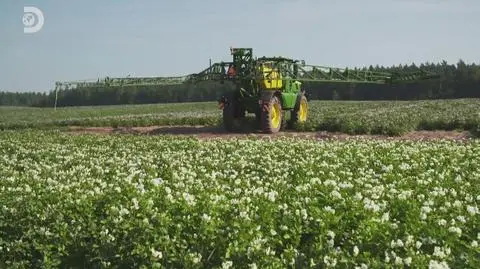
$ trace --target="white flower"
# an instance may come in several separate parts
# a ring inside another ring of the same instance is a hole
[[[162,179],[160,178],[154,178],[153,180],[152,178],[152,183],[157,186],[158,184],[159,186],[162,182]]]
[[[156,249],[151,248],[151,250],[152,256],[156,259],[160,259],[164,256],[163,255],[161,251],[154,250]]]
[[[135,210],[138,210],[139,208],[138,200],[135,198],[132,199],[133,207]]]
[[[128,215],[129,214],[129,210],[127,210],[127,209],[122,207],[119,212],[120,216]]]
[[[246,219],[250,219],[250,217],[249,217],[247,212],[243,211],[242,210],[239,214],[240,217]]]
[[[450,268],[447,263],[443,261],[444,262],[439,262],[435,260],[430,260],[429,265],[429,269],[448,269]]]
[[[335,190],[331,192],[331,196],[334,198],[339,199],[343,198],[342,197],[340,193],[337,191]]]
[[[405,243],[406,246],[411,246],[414,241],[414,237],[412,235],[408,235]]]
[[[443,248],[436,246],[435,245],[433,256],[435,256],[441,259],[443,259],[447,257],[451,252],[450,248]]]
[[[459,237],[462,233],[462,230],[458,227],[452,226],[449,228],[449,232],[456,233]]]
[[[183,195],[183,197],[187,203],[187,204],[191,205],[195,204],[195,199],[194,195],[192,195],[186,192],[184,192]]]
[[[359,266],[355,266],[355,269],[368,269],[368,266],[365,264],[363,263]]]
[[[301,212],[302,217],[304,220],[307,219],[308,216],[307,213],[306,209],[301,209],[300,214]]]
[[[275,201],[276,197],[276,192],[272,191],[270,193],[269,191],[267,195],[269,200],[273,202]]]
[[[269,247],[267,247],[265,251],[265,254],[268,256],[273,256],[275,255],[275,251],[273,250]]]
[[[475,207],[468,205],[467,206],[467,211],[470,215],[474,215],[478,213],[479,211],[477,207],[475,205]]]
[[[451,189],[450,191],[452,195],[452,196],[456,197],[457,195],[457,191],[456,193],[455,189]]]
[[[393,164],[392,166],[391,164],[387,166],[383,165],[381,169],[383,170],[381,171],[387,172],[391,171],[393,168]]]
[[[422,212],[420,215],[420,219],[422,220],[426,220],[427,218],[427,214]]]
[[[324,262],[327,266],[328,267],[335,267],[337,263],[337,262],[336,258],[332,258],[328,256],[325,256],[323,260]]]
[[[429,213],[433,210],[428,206],[422,206],[421,211],[428,214]]]
[[[372,210],[374,212],[378,212],[380,209],[379,205],[378,205],[373,201],[367,198],[365,198],[364,201],[364,208],[367,210]]]
[[[403,262],[402,258],[401,258],[397,256],[395,259],[395,264],[398,265],[402,265],[403,263]]]
[[[327,235],[328,237],[333,239],[335,236],[335,232],[331,231],[330,229],[327,233]]]
[[[353,255],[356,256],[359,254],[359,250],[357,246],[354,246],[353,251]]]
[[[475,248],[478,247],[478,243],[475,239],[473,242],[472,240],[471,246]]]
[[[333,213],[334,215],[335,211],[332,207],[328,206],[325,206],[324,209],[326,212]]]
[[[410,168],[410,165],[407,163],[403,163],[398,167],[402,170],[406,170]]]
[[[412,194],[412,191],[410,190],[407,191],[403,190],[398,196],[399,200],[405,200],[409,198]]]
[[[222,264],[222,269],[227,269],[232,267],[233,266],[233,262],[231,261],[224,261]]]
[[[382,215],[381,220],[383,222],[385,222],[389,220],[389,212],[386,212]]]
[[[211,219],[211,218],[208,214],[204,213],[202,216],[202,220],[207,221],[205,222],[209,222]]]
[[[192,260],[194,264],[196,264],[200,262],[202,257],[201,254],[197,253],[195,254],[193,254],[193,258]]]

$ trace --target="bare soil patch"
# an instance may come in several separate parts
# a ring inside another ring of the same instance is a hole
[[[293,137],[305,139],[328,140],[326,139],[342,140],[358,138],[371,139],[396,140],[437,140],[441,139],[458,140],[468,140],[472,138],[469,132],[465,131],[413,131],[404,135],[400,136],[368,135],[352,135],[340,133],[335,133],[322,131],[314,132],[307,132],[285,131],[274,134],[265,134],[258,131],[239,132],[233,133],[226,132],[223,128],[219,127],[197,126],[150,126],[148,127],[120,127],[116,128],[110,127],[69,127],[66,132],[74,135],[89,134],[109,135],[116,134],[151,135],[163,135],[186,136],[195,137],[199,139],[219,139],[242,138],[263,138],[268,139],[286,137]]]

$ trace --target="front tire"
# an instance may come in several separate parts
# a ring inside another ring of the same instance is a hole
[[[265,108],[261,112],[261,120],[262,128],[263,132],[268,133],[276,133],[280,131],[282,126],[283,118],[282,108],[280,100],[277,96],[272,96],[269,102],[267,103]]]
[[[302,123],[306,122],[308,115],[308,101],[305,95],[303,93],[297,100],[297,101],[294,108],[291,113],[291,121],[292,125],[296,124],[297,123]]]

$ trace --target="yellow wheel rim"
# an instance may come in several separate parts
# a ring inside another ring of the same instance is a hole
[[[279,124],[280,124],[281,114],[277,105],[273,105],[271,110],[270,117],[270,118],[272,125],[273,128],[278,128]]]
[[[298,120],[301,122],[305,122],[307,118],[307,109],[308,111],[307,103],[303,101],[300,104],[299,110],[298,113]]]

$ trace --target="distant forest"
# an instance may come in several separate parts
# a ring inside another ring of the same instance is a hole
[[[331,100],[409,100],[432,99],[471,98],[480,98],[480,65],[468,64],[461,60],[455,65],[444,62],[436,64],[428,63],[418,66],[414,64],[410,65],[386,67],[380,66],[370,66],[369,69],[373,71],[392,72],[405,72],[416,71],[420,68],[441,75],[440,80],[430,80],[411,83],[388,85],[356,84],[342,83],[303,83],[310,99]],[[58,91],[58,101],[57,106],[84,106],[159,103],[191,102],[212,101],[217,100],[226,91],[233,88],[229,83],[205,82],[193,85],[149,86],[140,86],[93,88],[83,88]],[[54,107],[55,94],[53,90],[47,93],[17,92],[0,92],[0,105],[11,106]]]

